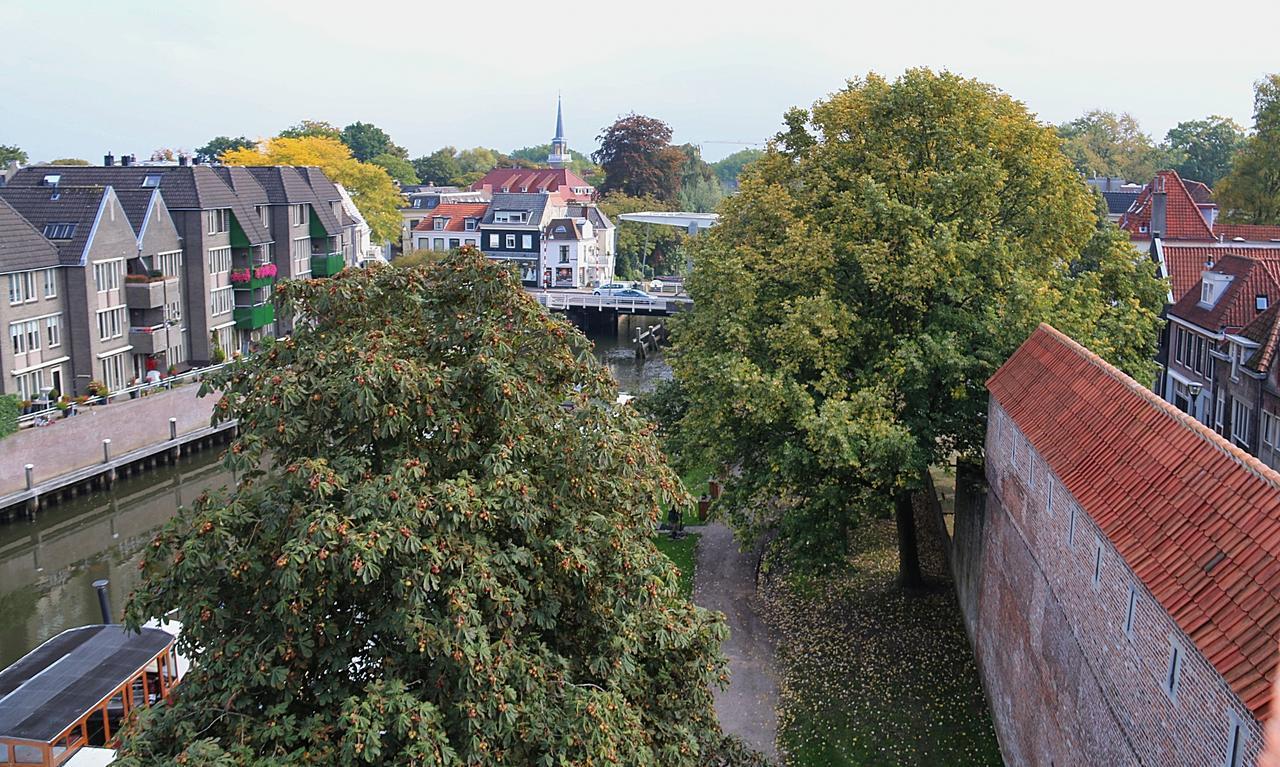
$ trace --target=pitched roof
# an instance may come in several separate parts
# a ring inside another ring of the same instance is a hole
[[[504,189],[511,193],[559,192],[566,198],[575,197],[571,191],[575,187],[591,187],[588,183],[568,168],[550,169],[494,168],[469,188],[474,191],[480,191],[488,188],[494,193],[501,193]]]
[[[432,210],[414,227],[414,231],[436,231],[459,232],[466,231],[465,222],[468,218],[478,220],[483,218],[490,203],[442,203]],[[445,218],[446,222],[443,229],[437,230],[433,221],[438,218]]]
[[[1132,236],[1143,239],[1151,238],[1152,189],[1164,189],[1166,201],[1166,231],[1160,233],[1165,240],[1190,240],[1211,241],[1215,238],[1196,201],[1176,171],[1160,170],[1152,182],[1144,187],[1128,212],[1124,214],[1119,223],[1120,228],[1128,230]]]
[[[54,198],[55,187],[33,187],[27,188],[7,185],[0,188],[0,196],[38,230],[43,233],[48,224],[72,224],[73,228],[68,238],[51,240],[58,250],[61,265],[82,266],[84,253],[95,221],[105,197],[111,193],[111,187],[94,186],[72,187],[58,186]]]
[[[552,195],[545,193],[499,193],[493,195],[485,214],[482,223],[492,225],[495,212],[499,210],[508,211],[525,211],[529,213],[529,225],[540,226],[546,208]]]
[[[553,240],[580,240],[584,239],[582,225],[585,220],[580,218],[554,218],[547,224],[547,238]]]
[[[122,207],[136,235],[141,236],[141,229],[154,198],[159,192],[155,188],[122,190],[112,188]]]
[[[568,215],[579,218],[585,218],[591,222],[592,226],[598,229],[613,229],[614,225],[598,206],[593,204],[582,204],[572,203],[567,206],[567,211]]]
[[[1189,244],[1162,242],[1161,249],[1171,285],[1171,293],[1176,301],[1197,285],[1207,262],[1216,262],[1229,255],[1263,259],[1280,257],[1280,246],[1205,243],[1201,244]]]
[[[1114,215],[1121,215],[1127,212],[1140,195],[1138,190],[1127,190],[1123,191],[1105,191],[1101,192],[1107,204],[1109,214]]]
[[[1280,226],[1233,224],[1216,223],[1213,232],[1225,241],[1233,241],[1237,238],[1253,242],[1275,242],[1280,241]]]
[[[1260,313],[1256,306],[1256,297],[1266,296],[1267,306],[1280,299],[1280,250],[1276,255],[1268,258],[1253,258],[1231,255],[1220,258],[1211,271],[1231,278],[1230,283],[1212,307],[1201,303],[1200,281],[1180,298],[1168,311],[1168,315],[1190,322],[1209,331],[1238,330],[1253,321]]]
[[[112,186],[124,190],[146,188],[147,179],[151,176],[157,187],[161,189],[167,206],[172,210],[229,208],[233,206],[235,195],[210,166],[132,166],[36,166],[20,169],[10,181],[8,186],[40,187],[46,174],[55,173],[60,176],[60,184],[66,186]]]
[[[1238,334],[1258,344],[1258,349],[1244,365],[1249,368],[1263,374],[1268,372],[1275,358],[1277,347],[1280,343],[1280,306],[1280,302],[1269,305],[1271,306],[1242,329]]]
[[[1087,514],[1095,521],[1135,574],[1259,721],[1266,721],[1271,703],[1271,678],[1276,667],[1275,651],[1280,629],[1280,476],[1058,331],[1042,324],[988,381],[988,389]]]
[[[325,188],[325,195],[323,199],[316,191],[302,171],[307,171],[308,175],[324,177],[318,169],[303,168],[291,166],[250,166],[245,168],[261,186],[265,191],[270,204],[306,204],[310,206],[328,234],[335,235],[341,232],[341,225],[333,212],[330,202],[340,200],[335,187],[332,191],[332,199],[328,199],[329,189]]]
[[[0,274],[10,272],[46,268],[59,265],[59,250],[50,242],[28,221],[0,196]]]

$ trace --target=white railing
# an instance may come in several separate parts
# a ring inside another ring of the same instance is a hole
[[[165,390],[181,385],[201,381],[205,375],[226,367],[235,361],[229,361],[220,364],[197,368],[178,374],[166,377],[155,383],[144,383],[109,392],[106,396],[91,396],[82,403],[76,401],[75,397],[71,398],[73,413],[76,408],[88,406],[106,405],[123,397],[131,399],[159,390]],[[43,409],[22,415],[18,419],[20,428],[43,425],[60,416],[61,411],[55,406],[50,406]]]
[[[535,297],[540,304],[552,310],[562,310],[570,308],[585,308],[612,309],[622,311],[660,311],[669,312],[689,303],[690,299],[653,297],[647,298],[639,298],[589,294],[574,292],[535,292]]]

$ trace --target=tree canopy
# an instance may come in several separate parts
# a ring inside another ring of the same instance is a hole
[[[276,138],[291,138],[318,137],[343,141],[342,131],[326,121],[306,119],[284,129],[278,134]]]
[[[1156,170],[1167,165],[1167,156],[1140,127],[1136,119],[1128,113],[1118,114],[1103,110],[1091,110],[1081,117],[1061,125],[1057,130],[1062,140],[1063,151],[1071,160],[1077,171],[1086,176],[1118,176],[1137,183],[1144,183],[1153,178]]]
[[[1062,152],[1054,131],[1039,124],[1022,105],[987,84],[918,68],[892,82],[872,74],[806,110],[786,114],[787,129],[746,172],[740,191],[722,203],[720,225],[692,240],[694,271],[686,284],[696,306],[674,325],[673,366],[687,400],[680,442],[729,476],[724,508],[733,524],[749,536],[775,529],[795,559],[810,563],[842,557],[852,528],[863,515],[896,512],[904,584],[918,582],[910,501],[929,465],[981,455],[985,430],[986,380],[1040,321],[1048,320],[1142,380],[1150,376],[1165,289],[1144,257],[1095,212],[1094,200]]]
[[[552,146],[548,143],[539,145],[517,149],[511,152],[509,156],[512,160],[522,161],[538,167],[547,167],[546,162]],[[570,148],[569,153],[571,160],[568,167],[585,180],[592,176],[598,176],[602,171],[587,156]]]
[[[388,154],[394,157],[407,160],[408,155],[405,149],[395,144],[384,130],[373,124],[361,122],[355,122],[342,129],[340,138],[351,150],[356,159],[363,162],[370,162],[380,155]]]
[[[4,145],[0,144],[0,168],[6,167],[11,162],[16,162],[21,165],[27,164],[29,158],[27,152],[15,145]]]
[[[702,159],[700,148],[689,143],[678,147],[685,157],[681,172],[680,185],[676,200],[679,210],[705,213],[714,211],[725,194],[714,168]]]
[[[612,219],[616,227],[615,242],[616,259],[615,272],[622,279],[639,279],[651,277],[657,274],[675,274],[684,272],[684,259],[682,245],[688,236],[679,228],[618,220],[619,214],[647,211],[664,211],[674,209],[670,203],[648,197],[633,197],[616,192],[599,199],[598,203],[601,210]]]
[[[256,142],[243,136],[237,137],[217,136],[201,147],[195,150],[196,161],[202,163],[212,163],[219,162],[222,155],[229,151],[240,149],[252,149],[256,146]]]
[[[421,183],[427,183],[437,185],[449,185],[462,173],[458,162],[456,147],[444,147],[429,155],[423,156],[412,160],[412,164]]]
[[[1230,173],[1222,179],[1216,190],[1217,201],[1229,219],[1241,222],[1259,224],[1280,224],[1280,74],[1274,74],[1255,84],[1254,132],[1243,143],[1235,157]]]
[[[51,160],[49,164],[53,165],[76,166],[88,166],[92,164],[88,161],[81,158],[59,158],[57,159]]]
[[[661,120],[632,113],[618,119],[598,136],[600,147],[591,158],[604,169],[605,179],[599,190],[604,194],[619,192],[632,197],[649,197],[674,203],[679,193],[681,177],[687,158],[681,150],[670,145],[672,129]]]
[[[712,166],[724,189],[730,191],[736,190],[738,186],[738,180],[744,168],[751,163],[763,156],[763,150],[748,148],[733,153],[712,164]]]
[[[370,162],[386,171],[391,178],[403,185],[420,183],[412,162],[401,157],[390,153],[383,153],[373,157]]]
[[[319,167],[332,180],[345,188],[370,227],[375,238],[381,240],[399,238],[401,223],[399,211],[402,199],[385,170],[373,164],[359,162],[352,156],[348,147],[337,139],[318,135],[309,135],[296,138],[275,138],[266,141],[256,148],[230,150],[222,155],[222,162],[228,165],[306,165]]]
[[[723,620],[678,596],[674,568],[651,544],[653,526],[662,503],[687,502],[655,442],[648,420],[615,404],[616,385],[572,326],[539,308],[509,269],[468,248],[428,267],[348,270],[329,280],[287,282],[279,295],[312,321],[210,382],[223,393],[214,418],[239,418],[240,431],[227,456],[243,480],[233,492],[204,495],[158,533],[141,563],[143,581],[128,604],[125,620],[133,626],[176,607],[184,628],[179,647],[199,657],[169,706],[148,708],[125,734],[119,764],[246,764],[698,765],[714,762],[724,744],[712,708],[710,686],[724,680]]]
[[[1245,138],[1244,130],[1232,119],[1215,115],[1201,120],[1182,121],[1168,131],[1165,144],[1173,161],[1173,168],[1182,177],[1202,182],[1212,187],[1230,171],[1232,160]]]

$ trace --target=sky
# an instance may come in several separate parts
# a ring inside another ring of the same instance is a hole
[[[548,142],[553,133],[556,96],[562,93],[569,146],[590,152],[603,126],[632,111],[662,119],[673,128],[675,143],[695,142],[711,161],[777,134],[787,108],[808,106],[871,70],[890,77],[917,66],[945,69],[992,83],[1021,101],[1044,122],[1061,123],[1094,108],[1131,112],[1157,140],[1177,122],[1219,113],[1251,126],[1253,82],[1280,68],[1273,37],[1280,24],[1280,1],[1140,2],[1059,1],[865,2],[648,0],[644,2],[370,1],[190,0],[0,0],[0,144],[19,145],[36,161],[75,156],[97,163],[107,151],[144,157],[158,147],[193,150],[216,135],[267,137],[303,119],[374,122],[415,157],[445,146],[511,149]]]

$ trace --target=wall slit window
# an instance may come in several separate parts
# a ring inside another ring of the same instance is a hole
[[[1181,645],[1171,636],[1169,662],[1162,685],[1164,690],[1172,700],[1176,701],[1181,668],[1183,659]]]
[[[1128,592],[1128,602],[1124,627],[1124,633],[1132,639],[1137,596],[1137,591],[1135,587],[1131,585]]]

